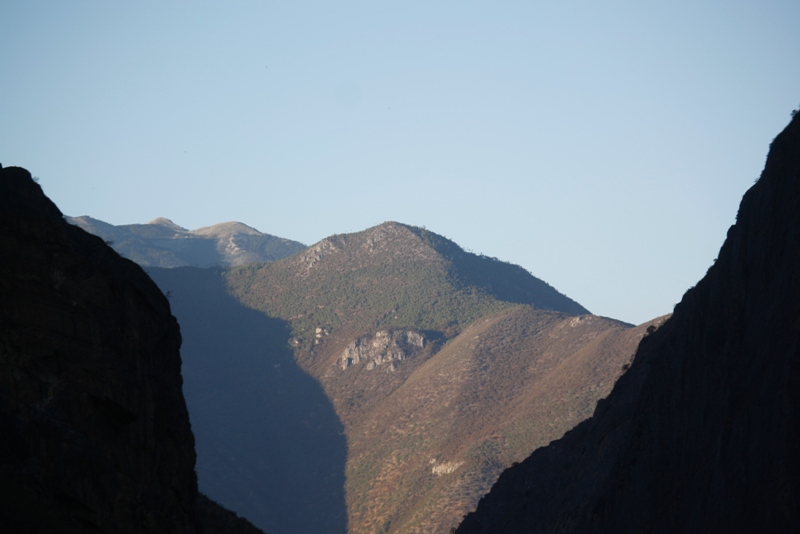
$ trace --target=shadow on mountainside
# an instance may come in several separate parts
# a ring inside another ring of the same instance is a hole
[[[440,254],[452,262],[453,268],[452,272],[463,284],[480,288],[496,298],[509,302],[533,305],[537,308],[563,312],[572,315],[590,314],[588,310],[520,266],[482,255],[467,252],[450,240],[427,230],[414,227],[408,228],[430,245]]]
[[[198,478],[201,491],[240,514],[271,534],[324,532],[333,534],[346,532],[347,520],[344,492],[344,472],[347,450],[343,427],[319,384],[295,364],[287,340],[291,337],[286,323],[245,307],[227,294],[221,269],[202,269],[183,267],[175,269],[148,268],[149,274],[170,298],[172,310],[181,325],[184,392],[196,441]]]

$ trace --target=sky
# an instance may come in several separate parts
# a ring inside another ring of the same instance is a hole
[[[471,250],[520,265],[597,314],[637,324],[669,312],[714,261],[744,193],[761,173],[770,143],[800,104],[800,1],[733,1],[392,2],[2,1],[0,9],[0,164],[26,166],[65,215],[87,215],[114,224],[143,223],[163,215],[189,230],[235,219],[272,235],[312,244],[332,234],[360,231],[389,220],[425,227]]]

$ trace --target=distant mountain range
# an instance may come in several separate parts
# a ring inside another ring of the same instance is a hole
[[[289,258],[234,268],[148,268],[148,272],[171,299],[171,307],[181,323],[184,388],[197,440],[199,482],[202,490],[271,533],[294,532],[447,532],[477,503],[502,470],[586,418],[626,366],[650,324],[637,327],[588,314],[586,309],[518,266],[466,252],[451,241],[421,228],[390,222],[353,234],[332,236]]]
[[[304,244],[263,233],[240,222],[228,222],[192,230],[185,229],[165,218],[158,218],[146,224],[112,225],[87,216],[65,217],[68,222],[102,238],[122,255],[144,266],[170,267],[189,266],[206,267],[222,265],[236,266],[254,262],[268,262],[290,256],[306,248]]]

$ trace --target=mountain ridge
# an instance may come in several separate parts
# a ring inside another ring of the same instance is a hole
[[[324,257],[338,252],[340,247],[356,244],[368,256],[373,256],[380,252],[389,253],[381,259],[388,262],[397,259],[404,261],[412,259],[434,263],[447,262],[452,275],[465,285],[475,285],[500,298],[519,303],[536,303],[537,307],[576,314],[591,313],[581,305],[565,296],[520,266],[482,255],[466,251],[449,239],[423,228],[392,221],[388,221],[360,232],[330,236],[313,245],[295,258],[297,262],[306,262],[308,271]],[[486,279],[490,270],[496,271],[491,274],[496,288]]]
[[[287,257],[306,248],[304,244],[263,233],[243,223],[232,221],[189,230],[164,217],[159,217],[144,224],[131,224],[115,226],[88,216],[75,217],[65,217],[67,221],[102,238],[121,254],[145,267],[176,267],[190,265],[200,267],[223,266],[235,266],[255,262],[267,262]]]
[[[394,222],[387,222],[360,232],[331,236],[292,257],[267,264],[244,266],[231,270],[228,278],[232,293],[249,306],[274,316],[294,320],[296,336],[302,342],[314,342],[315,327],[341,325],[355,321],[373,321],[375,326],[445,331],[448,324],[465,324],[490,308],[494,310],[520,303],[567,313],[589,313],[584,308],[520,267],[466,252],[453,242],[431,232]],[[505,300],[505,278],[511,278],[521,297]],[[307,306],[313,299],[315,306]],[[510,270],[514,277],[507,277]]]

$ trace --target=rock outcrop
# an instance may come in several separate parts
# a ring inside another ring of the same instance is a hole
[[[242,521],[197,494],[194,441],[181,388],[180,331],[165,297],[139,266],[118,256],[99,238],[69,224],[25,169],[13,167],[0,170],[0,437],[0,524],[4,532],[67,533],[181,533],[218,532]],[[227,531],[256,531],[245,524]]]
[[[762,176],[743,198],[735,225],[730,230],[717,260],[697,286],[687,292],[670,320],[642,341],[630,370],[619,380],[610,396],[599,404],[592,418],[503,474],[479,506],[459,527],[458,533],[575,532],[800,532],[800,303],[800,117],[796,117],[773,142]]]
[[[424,336],[420,333],[412,330],[402,331],[390,331],[382,330],[369,337],[360,338],[350,343],[341,354],[337,362],[341,369],[345,370],[352,365],[366,362],[366,370],[372,370],[378,368],[383,369],[387,372],[393,372],[399,362],[416,352],[424,348],[425,344]]]

